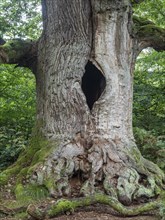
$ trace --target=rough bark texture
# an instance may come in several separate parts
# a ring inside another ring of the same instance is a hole
[[[43,132],[47,137],[55,139],[62,136],[71,139],[77,133],[84,129],[84,125],[88,118],[86,112],[89,112],[86,105],[85,107],[85,98],[81,89],[81,79],[83,75],[87,61],[90,55],[91,45],[91,36],[92,32],[91,25],[91,11],[89,2],[77,1],[70,3],[61,0],[57,1],[45,1],[44,24],[44,32],[39,44],[39,56],[38,60],[40,64],[37,74],[38,94],[38,119],[44,121],[44,130]]]
[[[136,57],[141,49],[139,34],[133,37],[132,24],[132,15],[130,2],[124,0],[120,1],[100,0],[73,0],[69,1],[61,0],[42,0],[43,12],[44,31],[38,43],[38,54],[37,67],[35,70],[37,85],[37,131],[52,144],[48,147],[44,141],[48,152],[40,162],[34,163],[40,153],[41,149],[32,158],[32,166],[28,172],[27,182],[46,186],[52,196],[59,197],[64,195],[71,196],[90,195],[96,192],[104,193],[115,198],[124,204],[128,205],[142,197],[153,198],[159,194],[159,189],[163,186],[164,175],[156,165],[148,161],[142,157],[135,143],[132,130],[132,104],[133,70]],[[98,72],[105,77],[99,77],[106,80],[103,87],[100,80],[100,90],[96,89],[97,100],[89,107],[87,103],[87,98],[83,92],[82,78],[87,70],[87,63],[94,65]],[[101,90],[100,97],[97,95]]]
[[[38,67],[36,76],[37,80],[37,102],[38,110],[37,119],[40,125],[40,130],[45,137],[55,143],[56,147],[51,154],[46,158],[44,162],[35,168],[33,176],[31,175],[29,181],[41,184],[45,184],[53,196],[71,195],[74,191],[72,184],[73,176],[79,183],[79,188],[78,193],[85,195],[93,194],[96,191],[101,191],[117,198],[123,203],[127,205],[137,198],[144,196],[150,198],[158,194],[158,185],[161,185],[161,181],[157,184],[155,180],[165,178],[157,166],[144,159],[141,155],[135,144],[132,131],[132,89],[133,77],[132,73],[136,56],[134,48],[134,40],[131,36],[131,7],[128,1],[106,1],[98,0],[86,1],[80,0],[68,2],[59,0],[54,1],[50,1],[43,1],[43,9],[44,31],[39,43],[39,48]],[[106,81],[106,87],[101,96],[94,104],[91,110],[88,107],[85,96],[81,88],[82,78],[85,71],[85,66],[88,60],[92,62],[104,76]]]

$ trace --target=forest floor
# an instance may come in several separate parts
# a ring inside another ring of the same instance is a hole
[[[79,212],[69,216],[62,216],[51,219],[54,220],[85,220],[83,219],[88,220],[158,220],[158,217],[156,217],[149,215],[144,216],[128,217],[124,217],[114,216],[110,214],[100,213],[93,211],[89,212]]]
[[[85,212],[82,211],[80,212],[75,213],[71,215],[63,215],[55,218],[51,218],[51,220],[159,220],[159,218],[151,215],[147,215],[132,217],[125,217],[115,216],[111,214],[101,213],[101,209],[99,213],[95,211]],[[4,218],[0,218],[0,220],[23,220],[19,218],[20,219],[6,217]],[[32,220],[30,217],[28,220]]]
[[[118,214],[112,209],[108,206],[99,204],[95,204],[87,207],[80,208],[76,211],[72,213],[69,212],[64,214],[64,213],[59,216],[51,218],[51,220],[158,220],[160,219],[156,214],[155,212],[147,213],[145,214],[132,217],[123,217]],[[34,220],[39,218],[34,218],[29,215],[23,218],[19,217],[13,217],[9,215],[1,217],[3,216],[0,213],[0,220]],[[44,210],[44,207],[46,204],[47,206],[47,202],[45,202],[45,205],[43,202],[43,208],[40,208]],[[44,218],[43,220],[48,220],[48,218]],[[24,213],[26,209],[25,207],[24,211]],[[0,205],[1,207],[1,203]]]
[[[92,206],[86,207],[88,209],[79,209],[78,211],[71,214],[72,213],[66,213],[61,215],[57,217],[40,219],[41,220],[82,220],[160,220],[160,218],[153,213],[140,215],[132,217],[122,217],[120,216],[111,209],[108,208],[108,212],[107,212],[105,207],[99,204],[96,204]],[[4,217],[0,217],[0,220],[34,220],[37,219],[29,216],[22,219],[21,217],[11,217],[8,216]]]
[[[130,217],[119,217],[111,215],[112,214],[98,213],[93,211],[91,212],[79,212],[72,215],[66,216],[68,215],[63,215],[55,218],[51,218],[51,220],[160,220],[158,219],[160,218],[149,215],[142,216]],[[6,217],[4,218],[0,218],[0,220],[23,220],[19,218],[20,219]],[[33,220],[30,218],[26,220]]]
[[[152,212],[149,214],[140,215],[132,217],[122,217],[118,214],[112,209],[108,206],[99,204],[94,204],[96,205],[86,206],[88,207],[79,208],[78,210],[71,214],[70,212],[56,217],[51,218],[51,220],[159,220],[159,217],[155,216],[155,212]],[[3,200],[0,200],[0,207],[4,203],[8,204],[8,200],[10,204],[12,200],[13,202],[14,200],[10,193],[8,193],[6,189],[2,190],[4,191],[0,190],[1,194],[1,197],[3,193]],[[28,220],[35,220],[34,218],[30,217],[31,216],[21,219],[23,218],[16,218],[7,216],[2,217],[1,212],[0,215],[0,220],[23,220],[27,219]],[[44,211],[44,207],[46,207],[55,201],[52,199],[47,199],[49,200],[40,201],[39,203],[41,206]],[[48,218],[47,218],[44,220],[48,220]],[[24,212],[26,210],[25,208]]]
[[[62,214],[56,217],[51,218],[52,219],[50,220],[160,220],[160,219],[157,215],[156,217],[156,212],[147,213],[145,214],[132,217],[126,217],[118,216],[120,215],[113,210],[113,209],[108,206],[99,204],[96,204],[89,206],[81,208],[80,208],[76,211],[72,213],[68,212]],[[0,220],[34,220],[39,218],[34,218],[29,215],[26,214],[26,217],[15,217],[10,215],[10,213],[8,216],[8,210],[5,215],[5,216],[0,213]],[[41,209],[45,210],[44,206],[45,207],[50,204],[50,201],[45,201],[40,203],[40,206],[42,203],[42,208],[40,207]],[[0,208],[3,206],[2,201],[1,199],[0,204]],[[25,206],[23,213],[24,212],[25,214],[27,207],[28,206]],[[46,220],[51,219],[49,218],[46,218],[42,219],[39,220]],[[4,201],[5,203],[6,201],[7,203],[8,199]]]

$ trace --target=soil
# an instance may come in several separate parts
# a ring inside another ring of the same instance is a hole
[[[63,215],[55,218],[51,218],[51,220],[159,220],[159,218],[151,215],[147,215],[132,217],[126,217],[114,216],[110,214],[100,213],[99,213],[95,211],[86,212],[80,211],[82,212],[78,212],[71,215]],[[20,219],[11,218],[5,217],[7,218],[0,218],[0,220],[22,220]],[[31,220],[33,219],[28,219]]]
[[[158,217],[156,217],[149,215],[143,216],[131,217],[127,218],[129,217],[124,217],[114,216],[110,214],[99,213],[94,211],[90,211],[92,212],[79,212],[69,216],[62,216],[51,219],[54,220],[85,220],[83,219],[88,220],[158,220]]]

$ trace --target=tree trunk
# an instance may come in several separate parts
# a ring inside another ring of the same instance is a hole
[[[46,186],[52,196],[75,195],[90,195],[96,192],[103,192],[116,198],[125,205],[129,205],[133,201],[143,197],[149,198],[154,197],[158,194],[158,189],[161,185],[161,181],[164,177],[162,173],[157,166],[142,157],[135,143],[132,130],[132,108],[133,72],[136,55],[135,44],[134,40],[131,36],[131,9],[129,1],[89,0],[76,0],[72,1],[56,0],[42,1],[43,9],[44,30],[40,40],[38,50],[38,64],[36,77],[37,83],[37,117],[38,131],[50,142],[54,149],[45,157],[44,162],[37,164],[33,169],[33,173],[28,177],[28,181]]]

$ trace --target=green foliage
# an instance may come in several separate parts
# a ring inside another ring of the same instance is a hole
[[[21,151],[25,149],[28,144],[31,133],[32,128],[34,124],[35,114],[35,83],[34,76],[29,69],[21,68],[17,68],[13,65],[1,65],[0,68],[1,77],[0,80],[0,112],[0,170],[2,170],[16,161]],[[41,5],[39,0],[24,1],[22,0],[5,0],[0,2],[1,11],[0,14],[0,37],[3,37],[7,39],[15,38],[24,39],[30,38],[31,39],[37,39],[41,33],[42,28],[41,19]],[[6,179],[8,175],[6,173],[6,178],[2,175],[2,181]],[[5,45],[10,47],[9,42]]]
[[[165,1],[163,0],[146,0],[140,4],[138,4],[134,5],[134,13],[139,16],[144,18],[144,19],[153,21],[158,25],[162,27],[164,27],[165,25],[164,21],[165,13],[164,9],[165,7]]]
[[[0,131],[0,170],[3,169],[13,163],[17,158],[20,152],[28,145],[28,141],[30,136],[32,127],[34,123],[35,107],[35,88],[34,77],[29,70],[22,68],[16,68],[10,65],[1,65],[0,68],[1,75],[0,82]],[[42,28],[41,19],[41,5],[39,0],[24,1],[22,0],[5,0],[0,2],[1,11],[0,14],[0,36],[8,39],[19,38],[26,39],[28,38],[33,39],[37,39],[41,33]]]
[[[41,136],[34,131],[33,130],[33,135],[30,139],[30,142],[26,148],[20,155],[18,159],[17,158],[17,163],[13,164],[9,167],[0,173],[0,185],[6,185],[9,179],[13,176],[17,176],[17,180],[16,183],[17,185],[21,183],[24,179],[25,175],[27,177],[31,177],[32,174],[34,174],[36,167],[42,166],[45,159],[48,155],[50,155],[54,148],[58,146],[58,143],[56,146],[53,142],[53,146],[51,142],[46,140]],[[44,175],[43,173],[38,171],[37,175],[40,180],[42,180]],[[48,178],[47,176],[46,182],[52,180],[50,181],[54,182],[54,179],[51,178],[51,176]],[[4,162],[6,159],[5,157]]]
[[[165,104],[164,100],[165,90],[165,73],[164,60],[165,52],[159,53],[150,49],[143,51],[137,62],[134,80],[134,107],[133,111],[134,113],[133,117],[134,121],[134,126],[136,127],[143,128],[148,131],[152,131],[159,136],[165,134],[165,113],[164,115],[165,109]]]
[[[33,124],[34,124],[35,112],[35,82],[34,77],[30,71],[24,68],[16,68],[11,65],[1,65],[0,68],[1,75],[0,82],[0,91],[1,95],[0,100],[0,161],[1,161],[0,165],[0,169],[1,169],[13,163],[17,158],[20,152],[27,146]]]
[[[41,33],[42,28],[41,17],[41,5],[39,0],[32,0],[28,1],[20,0],[4,0],[0,2],[1,13],[0,11],[0,35],[1,37],[10,38],[24,38],[37,39],[38,37]]]
[[[164,100],[165,90],[165,73],[164,60],[165,52],[159,53],[151,49],[147,49],[142,52],[137,60],[134,81],[134,95],[133,116],[134,132],[136,141],[143,155],[147,158],[155,162],[165,171],[165,166],[164,162],[165,158],[165,135],[165,104]]]
[[[159,136],[155,135],[152,131],[147,131],[144,129],[136,127],[135,129],[134,127],[134,133],[137,144],[140,149],[141,153],[148,159],[151,160],[159,165],[159,167],[163,169],[165,172],[165,162],[164,164],[165,158],[165,136]]]

